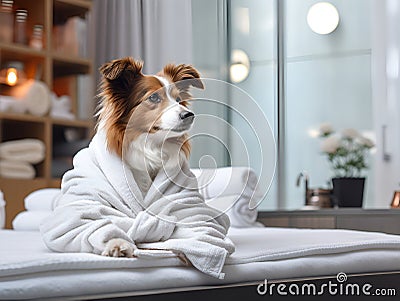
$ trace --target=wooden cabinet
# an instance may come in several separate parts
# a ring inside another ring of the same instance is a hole
[[[38,50],[25,45],[12,42],[0,42],[0,60],[1,66],[10,61],[18,61],[23,63],[25,73],[27,78],[40,80],[46,84],[50,91],[55,91],[59,96],[65,94],[71,98],[72,113],[75,115],[75,119],[52,118],[49,114],[42,116],[37,116],[7,112],[0,112],[0,142],[24,138],[37,138],[43,141],[45,145],[46,153],[44,161],[34,166],[36,173],[36,179],[29,180],[0,178],[0,188],[4,193],[6,203],[6,227],[10,229],[12,220],[18,212],[24,210],[23,199],[29,193],[37,189],[45,187],[58,187],[60,183],[60,178],[52,176],[53,149],[58,142],[54,133],[68,129],[74,129],[84,138],[89,138],[93,132],[93,121],[90,113],[83,120],[78,111],[80,102],[88,102],[90,107],[94,109],[94,82],[85,88],[87,99],[81,99],[77,89],[79,75],[86,75],[86,80],[94,81],[92,58],[89,47],[90,43],[87,43],[86,56],[79,52],[68,49],[64,51],[56,45],[60,32],[56,30],[73,17],[79,17],[87,21],[87,32],[79,39],[88,40],[92,5],[92,1],[82,0],[14,0],[14,8],[23,8],[28,11],[27,28],[28,39],[32,33],[32,29],[35,24],[43,24],[43,49]],[[0,88],[0,94],[7,95],[11,88],[1,83]]]
[[[347,229],[364,231],[381,232],[392,234],[400,234],[400,209],[372,209],[350,208],[339,208],[337,209],[311,210],[277,211],[268,211],[259,212],[258,216],[258,220],[268,227],[310,228],[322,229]]]

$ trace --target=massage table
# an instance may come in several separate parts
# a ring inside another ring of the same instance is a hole
[[[54,200],[60,191],[56,189],[45,189],[36,191],[27,196],[24,201],[26,210],[17,215],[13,222],[13,230],[0,230],[0,300],[151,300],[254,300],[282,298],[275,290],[273,295],[261,295],[266,284],[312,284],[322,286],[330,281],[337,284],[372,283],[373,289],[382,288],[394,289],[400,295],[400,236],[379,233],[344,230],[269,228],[257,222],[257,210],[248,210],[249,201],[255,190],[256,176],[249,169],[233,167],[207,171],[192,170],[198,178],[201,193],[209,204],[225,211],[232,221],[228,236],[235,244],[236,250],[226,261],[223,268],[224,280],[209,276],[190,266],[185,266],[175,255],[168,258],[112,258],[86,253],[58,253],[48,250],[42,240],[39,230],[40,221],[51,213]],[[325,292],[323,296],[324,300],[339,297],[330,295]]]
[[[370,281],[374,289],[384,287],[393,288],[400,294],[400,236],[369,232],[341,230],[291,229],[285,228],[250,227],[246,228],[230,228],[228,235],[236,244],[236,252],[227,260],[224,268],[225,278],[219,279],[205,275],[192,267],[184,266],[180,260],[175,257],[159,259],[129,258],[109,258],[94,254],[76,253],[53,253],[45,247],[38,231],[0,230],[0,300],[30,299],[43,300],[120,300],[215,300],[223,296],[233,296],[235,301],[241,295],[250,300],[261,298],[257,288],[262,292],[264,283],[300,283],[305,281],[322,284],[331,281],[338,283],[336,277],[345,275],[349,284]],[[278,297],[276,290],[273,296],[263,296],[269,298]]]

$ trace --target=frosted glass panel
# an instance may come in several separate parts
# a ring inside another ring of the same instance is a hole
[[[249,56],[253,62],[269,60],[273,59],[275,57],[275,53],[276,27],[275,29],[276,16],[275,1],[271,0],[254,0],[250,1],[246,0],[230,0],[231,8],[231,48],[236,49],[238,48],[244,50]]]
[[[226,81],[228,77],[227,70],[227,65],[228,61],[227,52],[228,37],[227,30],[228,25],[226,18],[227,5],[225,1],[221,0],[201,0],[203,1],[192,0],[192,16],[193,64],[199,71],[202,78],[218,79]],[[191,104],[196,115],[194,126],[190,133],[191,135],[190,141],[192,145],[192,150],[190,158],[190,163],[191,167],[199,167],[202,163],[202,167],[212,167],[208,164],[219,166],[226,166],[228,161],[226,148],[223,143],[227,143],[228,131],[225,124],[219,121],[227,119],[226,107],[215,102],[199,101],[194,100]],[[228,92],[225,86],[216,85],[214,81],[204,81],[205,89],[203,92],[196,89],[192,91],[194,98],[210,98],[226,104],[228,101]],[[214,162],[209,162],[201,158],[212,157]],[[219,137],[215,140],[213,137]]]
[[[333,175],[326,157],[321,153],[320,146],[321,140],[315,136],[321,123],[330,123],[338,131],[348,128],[354,128],[374,138],[374,130],[372,106],[371,73],[371,0],[333,0],[329,1],[337,8],[340,18],[339,26],[331,34],[321,35],[312,31],[307,23],[307,15],[309,8],[317,2],[313,0],[285,0],[284,5],[284,39],[286,72],[285,93],[285,125],[284,148],[285,153],[284,170],[285,187],[283,203],[283,207],[287,209],[296,209],[305,205],[304,194],[304,185],[296,188],[296,178],[300,172],[305,171],[310,175],[310,188],[331,188],[330,181]],[[367,179],[364,200],[364,207],[368,207],[373,204],[374,158],[370,157],[368,162],[371,167],[367,174]]]
[[[329,122],[338,130],[353,128],[363,132],[371,132],[373,128],[372,117],[371,84],[371,60],[370,55],[353,56],[296,62],[289,62],[287,66],[287,78],[286,135],[285,139],[286,147],[286,162],[287,200],[286,207],[291,209],[298,208],[304,205],[304,185],[296,189],[295,184],[298,173],[304,170],[309,172],[311,180],[310,187],[324,187],[333,175],[325,157],[320,153],[320,139],[311,137],[321,123]],[[372,196],[373,168],[368,175],[367,191],[364,201],[369,204]]]
[[[258,173],[262,190],[267,191],[266,187],[270,184],[270,179],[265,170],[273,170],[274,166],[270,160],[275,154],[273,142],[269,140],[270,136],[268,126],[265,122],[265,117],[271,126],[273,134],[276,138],[277,95],[276,56],[277,50],[277,29],[276,0],[256,0],[252,1],[238,0],[231,0],[230,5],[230,49],[240,49],[246,52],[250,60],[250,71],[248,77],[242,82],[235,85],[251,96],[251,100],[235,89],[230,90],[230,104],[239,112],[245,115],[256,129],[259,137],[255,136],[253,130],[243,118],[234,112],[230,112],[230,120],[235,131],[230,131],[230,139],[232,162],[237,165],[248,165]],[[258,210],[277,209],[277,194],[275,182],[271,189],[263,202],[259,205]],[[243,143],[247,148],[243,149]]]

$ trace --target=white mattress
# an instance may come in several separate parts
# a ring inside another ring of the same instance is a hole
[[[236,245],[236,252],[228,259],[224,268],[226,275],[224,281],[205,275],[191,267],[184,267],[175,257],[160,259],[142,259],[108,258],[92,254],[54,253],[48,251],[42,242],[38,232],[21,232],[8,230],[0,231],[0,300],[44,298],[82,296],[130,292],[137,293],[149,293],[159,290],[176,288],[182,290],[192,287],[229,284],[256,281],[324,276],[331,276],[343,271],[348,274],[391,271],[400,271],[400,236],[377,233],[340,230],[321,230],[270,228],[246,228],[244,229],[231,229],[229,235]]]

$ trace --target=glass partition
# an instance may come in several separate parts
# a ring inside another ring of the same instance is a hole
[[[278,171],[279,179],[276,175],[271,190],[260,206],[259,210],[288,209],[298,209],[305,205],[305,188],[302,182],[296,187],[296,180],[301,171],[308,174],[310,188],[331,188],[331,179],[334,174],[321,150],[322,141],[318,136],[319,125],[329,123],[337,132],[353,127],[376,144],[367,157],[368,169],[363,174],[366,178],[364,208],[387,208],[390,203],[390,198],[400,181],[400,118],[400,101],[399,56],[400,6],[397,0],[330,0],[331,4],[336,8],[339,19],[338,25],[330,34],[319,34],[312,30],[307,20],[310,8],[319,1],[311,0],[230,0],[192,1],[193,29],[193,63],[198,67],[204,76],[233,82],[237,88],[244,89],[258,106],[252,108],[243,100],[243,96],[228,87],[214,91],[226,106],[215,107],[209,104],[194,104],[200,112],[215,115],[227,121],[228,126],[221,126],[211,122],[200,124],[205,132],[217,133],[227,145],[199,139],[194,143],[192,164],[197,167],[204,153],[214,156],[217,166],[248,164],[259,173],[262,165],[262,159],[272,155],[265,152],[261,157],[257,152],[256,141],[242,120],[228,109],[230,105],[250,116],[260,110],[267,117],[278,145],[279,157]],[[244,140],[247,147],[246,155],[238,147]],[[245,53],[245,59],[237,65],[237,58]],[[241,131],[239,139],[233,129]]]
[[[333,175],[326,156],[322,153],[321,146],[322,140],[317,137],[320,124],[329,123],[337,132],[351,127],[375,140],[373,132],[371,81],[371,32],[370,27],[371,1],[358,0],[346,1],[329,1],[337,8],[340,18],[339,26],[332,33],[324,35],[315,33],[307,22],[308,11],[316,1],[308,0],[285,0],[284,13],[284,35],[286,75],[285,122],[285,175],[286,187],[284,208],[289,209],[298,209],[305,204],[304,183],[296,188],[296,178],[302,172],[308,172],[310,188],[331,188],[330,180]],[[367,178],[364,201],[367,206],[372,205],[373,200],[374,178],[373,158],[369,158],[370,169],[364,174]]]

